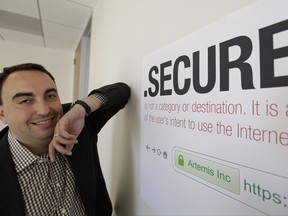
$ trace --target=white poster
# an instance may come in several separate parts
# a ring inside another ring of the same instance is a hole
[[[222,19],[145,57],[143,61],[141,111],[141,196],[157,215],[288,215],[288,66],[288,1],[259,1]]]

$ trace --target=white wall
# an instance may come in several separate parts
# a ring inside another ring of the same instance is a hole
[[[115,209],[114,214],[119,216],[138,215],[155,215],[149,208],[140,197],[140,180],[139,178],[141,137],[140,130],[140,116],[141,82],[142,59],[146,55],[176,40],[181,38],[229,13],[237,10],[255,1],[251,0],[131,0],[99,0],[94,11],[92,25],[91,52],[90,67],[91,73],[89,79],[89,89],[105,84],[117,81],[123,81],[129,84],[132,89],[132,97],[127,107],[108,123],[101,133],[99,141],[100,155],[102,161],[102,165],[107,184]],[[165,181],[165,175],[162,180]]]
[[[44,48],[33,46],[7,42],[0,42],[0,70],[2,71],[3,68],[17,64],[30,62],[33,63],[37,63],[43,65],[46,69],[52,73],[56,80],[57,85],[60,97],[63,103],[67,102],[71,102],[73,97],[73,84],[74,68],[73,61],[74,57],[74,53],[70,52]],[[4,126],[1,121],[0,126],[1,130]]]

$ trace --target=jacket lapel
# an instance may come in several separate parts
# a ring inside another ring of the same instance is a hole
[[[5,128],[1,133],[0,137],[2,137],[0,141],[0,192],[1,190],[0,197],[0,215],[4,214],[7,215],[25,215],[25,210],[20,186],[18,182],[17,175],[16,171],[14,167],[14,164],[9,147],[7,134],[8,128]]]

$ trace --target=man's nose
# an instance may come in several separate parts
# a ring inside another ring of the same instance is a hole
[[[36,103],[36,111],[38,115],[45,115],[49,113],[50,109],[47,103],[43,100],[39,101]]]

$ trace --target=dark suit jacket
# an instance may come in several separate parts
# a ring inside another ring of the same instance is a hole
[[[84,127],[78,138],[78,144],[73,147],[73,156],[67,157],[75,177],[76,184],[87,213],[90,216],[98,215],[99,216],[107,216],[112,214],[112,206],[106,187],[99,161],[97,146],[98,133],[108,120],[127,104],[130,94],[130,89],[125,83],[118,83],[109,85],[93,91],[90,94],[97,92],[107,95],[108,100],[106,104],[86,118]],[[5,127],[0,133],[0,216],[20,216],[25,215],[25,211],[21,189],[17,177],[10,151],[7,137],[8,127]],[[70,107],[70,104],[63,104],[64,113],[68,111]]]

